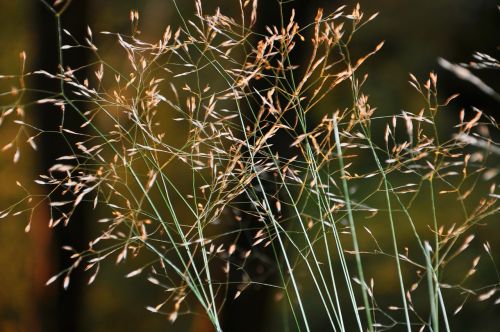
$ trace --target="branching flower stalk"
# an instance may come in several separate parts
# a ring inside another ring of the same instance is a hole
[[[478,110],[468,121],[463,110],[451,135],[438,125],[439,115],[457,95],[440,102],[435,73],[423,85],[411,74],[410,83],[423,98],[423,109],[386,116],[370,106],[363,85],[368,76],[362,72],[366,61],[382,49],[383,42],[360,56],[350,48],[354,38],[377,14],[366,18],[358,5],[349,10],[345,5],[327,15],[321,8],[311,23],[300,27],[293,11],[280,2],[281,19],[261,34],[254,31],[258,16],[258,1],[236,1],[237,15],[222,7],[207,15],[201,1],[195,1],[195,13],[189,16],[178,2],[172,1],[181,21],[179,28],[167,27],[161,38],[153,42],[139,39],[139,13],[131,10],[132,35],[104,32],[97,37],[89,27],[84,41],[79,41],[61,26],[61,18],[70,1],[59,10],[42,0],[57,22],[59,71],[24,71],[24,56],[20,76],[2,76],[2,80],[16,78],[19,86],[14,103],[2,107],[2,121],[12,118],[20,133],[2,149],[7,152],[25,136],[32,147],[45,130],[24,120],[24,111],[46,103],[62,113],[58,134],[68,145],[67,150],[34,182],[46,188],[47,195],[30,194],[29,186],[22,186],[28,197],[0,211],[0,219],[30,213],[46,204],[51,208],[50,228],[68,226],[76,209],[95,208],[97,236],[84,251],[67,246],[75,262],[49,280],[49,284],[62,277],[64,287],[70,287],[71,273],[81,266],[90,273],[89,284],[95,281],[101,265],[110,260],[134,266],[126,278],[143,276],[166,294],[163,302],[146,308],[175,322],[179,315],[203,312],[216,331],[224,331],[225,309],[240,297],[265,287],[276,292],[275,301],[283,301],[280,323],[284,330],[313,331],[326,326],[333,331],[381,331],[393,328],[450,330],[452,323],[450,306],[457,302],[456,315],[471,296],[487,302],[500,287],[500,280],[485,286],[472,282],[481,257],[474,257],[470,270],[459,280],[443,272],[465,262],[476,228],[498,215],[497,145],[489,131],[498,130],[498,124]],[[42,99],[25,102],[25,77],[39,76],[60,82],[60,91],[45,91]],[[92,53],[95,60],[84,69],[93,69],[93,77],[86,77],[83,69],[67,68],[63,55],[69,49]],[[375,290],[380,269],[387,272],[386,278],[397,288],[401,304],[390,303]],[[98,47],[100,37],[116,39],[125,61],[108,56]],[[445,221],[438,212],[441,202],[458,201],[462,209]],[[80,114],[82,133],[66,126],[65,112]],[[331,97],[344,88],[351,92],[350,100],[333,105]],[[488,241],[483,244],[498,278],[495,260]],[[297,47],[307,48],[307,57],[296,64]],[[276,142],[289,142],[288,151],[281,151]],[[419,209],[419,204],[430,201],[430,209]],[[420,284],[427,283],[427,291],[420,291]]]

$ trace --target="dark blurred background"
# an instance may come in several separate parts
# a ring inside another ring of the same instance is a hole
[[[92,286],[85,286],[85,281],[76,274],[69,289],[63,292],[60,282],[44,287],[48,278],[68,265],[68,253],[60,250],[61,245],[69,244],[83,249],[92,231],[92,220],[82,211],[68,227],[52,231],[47,228],[48,214],[39,209],[30,233],[25,233],[26,220],[23,216],[0,220],[0,332],[27,331],[181,331],[186,330],[201,331],[202,327],[181,316],[177,325],[171,325],[165,317],[147,312],[144,307],[162,300],[160,292],[142,279],[123,279],[124,275],[130,271],[130,266],[104,264],[96,281]],[[461,99],[452,105],[450,117],[456,118],[459,108],[473,105],[498,118],[498,103],[467,83],[438,67],[437,58],[442,57],[454,62],[470,61],[473,52],[478,51],[494,55],[498,54],[500,18],[495,0],[366,0],[359,2],[367,16],[380,11],[380,16],[357,34],[354,49],[361,54],[370,50],[381,40],[385,40],[384,48],[363,67],[370,75],[364,90],[370,94],[370,103],[384,114],[398,113],[402,109],[417,111],[421,106],[420,98],[407,83],[409,71],[422,79],[434,70],[439,76],[441,97],[460,92]],[[54,17],[38,0],[4,1],[0,2],[1,25],[0,34],[0,74],[17,74],[19,65],[18,54],[24,50],[27,54],[27,70],[44,69],[51,72],[56,72],[57,58],[55,24]],[[141,15],[140,26],[143,38],[153,40],[161,36],[167,24],[176,26],[180,20],[170,0],[120,1],[74,0],[62,17],[63,26],[77,36],[83,36],[88,25],[96,33],[102,30],[130,33],[129,11],[136,8]],[[21,164],[13,166],[10,155],[0,155],[0,201],[2,206],[22,197],[14,182],[31,183],[36,175],[46,170],[58,152],[58,146],[42,140],[39,154],[24,154]],[[500,314],[496,308],[480,307],[458,317],[457,331],[493,331],[500,322]],[[298,0],[288,6],[296,9],[299,22],[312,21],[319,6],[327,12],[343,4],[354,5],[353,1],[309,0]],[[274,0],[260,0],[259,4],[260,16],[257,29],[272,23],[275,15]],[[31,108],[29,116],[47,127],[54,125],[52,116],[42,108]],[[66,62],[73,66],[86,64],[85,54],[68,52]],[[496,73],[485,72],[480,74],[483,79],[498,90],[500,82],[495,78]],[[181,10],[191,11],[193,7],[190,0],[181,0]],[[237,10],[232,1],[220,1],[227,11]],[[10,136],[15,130],[3,124],[2,135]],[[33,86],[51,90],[57,87],[39,86],[48,83],[32,81]],[[112,47],[103,47],[106,56],[113,57]],[[259,308],[248,308],[250,315]],[[212,7],[214,1],[203,1]],[[322,110],[319,115],[333,110]]]

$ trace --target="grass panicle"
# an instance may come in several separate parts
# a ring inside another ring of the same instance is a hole
[[[35,150],[38,135],[55,134],[67,141],[67,152],[34,181],[49,194],[31,194],[31,185],[24,187],[26,198],[2,210],[0,218],[33,213],[43,206],[50,206],[49,228],[69,225],[76,209],[96,209],[96,226],[100,232],[83,252],[66,246],[75,262],[48,281],[64,278],[64,287],[70,286],[72,272],[79,267],[89,272],[89,284],[95,280],[101,264],[126,262],[132,267],[126,278],[142,276],[166,293],[164,302],[146,308],[175,322],[178,316],[200,311],[209,318],[215,331],[221,331],[225,306],[260,287],[272,287],[282,301],[283,330],[314,331],[319,317],[334,331],[380,331],[392,328],[450,331],[450,322],[470,298],[492,302],[500,280],[471,289],[468,282],[479,267],[475,257],[471,269],[458,279],[445,272],[463,265],[478,226],[499,215],[498,188],[494,181],[498,168],[499,144],[493,140],[499,125],[477,108],[467,120],[462,110],[451,133],[443,125],[443,114],[456,95],[445,99],[438,92],[438,76],[433,73],[422,82],[411,74],[409,83],[422,98],[422,108],[385,116],[369,104],[364,66],[384,45],[376,42],[363,54],[352,54],[351,45],[362,28],[378,15],[365,16],[359,5],[350,8],[343,6],[328,14],[319,9],[313,23],[299,27],[293,11],[281,13],[284,19],[261,34],[253,31],[260,10],[257,1],[234,1],[239,8],[239,16],[227,16],[222,8],[208,14],[199,0],[191,16],[173,2],[180,16],[180,26],[167,26],[161,38],[152,42],[139,38],[139,12],[130,11],[132,34],[87,31],[85,40],[78,40],[60,25],[64,12],[44,2],[57,20],[59,72],[25,71],[26,54],[22,53],[20,74],[1,77],[16,85],[11,104],[2,106],[1,122],[13,121],[19,132],[3,149],[17,163],[25,141]],[[49,104],[61,114],[59,129],[50,133],[25,119],[25,111],[36,111],[38,104]],[[39,76],[60,82],[59,91],[44,91],[44,98],[27,102],[25,78]],[[385,269],[399,296],[386,299],[377,295],[377,269]],[[92,53],[93,61],[83,68],[68,68],[63,60],[66,50]],[[440,59],[440,65],[477,84],[480,89],[496,96],[464,68]],[[122,54],[127,63],[105,58],[99,44],[101,39],[115,39],[113,52]],[[491,57],[478,53],[473,68],[499,66]],[[343,90],[351,92],[348,105],[332,104],[331,95]],[[293,63],[297,45],[309,49],[305,63]],[[79,131],[66,125],[66,113],[79,114]],[[457,208],[449,220],[441,205],[451,201]],[[493,267],[496,259],[487,242],[483,245]],[[286,152],[278,148],[278,141],[290,142]]]

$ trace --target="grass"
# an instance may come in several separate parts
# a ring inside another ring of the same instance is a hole
[[[3,108],[2,119],[14,117],[20,133],[3,149],[7,151],[26,140],[35,148],[35,138],[47,132],[25,122],[22,109],[47,102],[61,111],[61,124],[57,133],[68,141],[68,152],[35,181],[48,189],[49,195],[31,195],[1,212],[2,217],[30,212],[47,203],[51,208],[50,227],[68,224],[75,209],[92,208],[105,216],[97,221],[101,232],[83,252],[73,250],[74,264],[47,281],[64,278],[64,288],[70,285],[72,271],[81,266],[90,273],[89,284],[94,281],[102,263],[143,262],[125,277],[143,276],[168,294],[163,302],[147,309],[167,316],[172,323],[180,316],[198,311],[207,316],[216,331],[223,331],[224,308],[259,287],[273,288],[284,299],[282,330],[313,331],[324,325],[333,331],[378,331],[390,329],[450,331],[451,305],[473,296],[484,302],[494,295],[500,282],[470,288],[467,283],[478,267],[479,258],[474,257],[472,266],[458,282],[445,271],[463,265],[476,228],[498,216],[498,188],[491,174],[497,172],[498,146],[490,134],[499,128],[495,121],[478,110],[470,120],[462,112],[452,134],[440,127],[442,114],[456,95],[444,100],[438,93],[437,74],[431,73],[423,83],[410,74],[410,83],[422,98],[422,110],[385,116],[369,105],[364,86],[363,64],[383,47],[382,42],[360,57],[349,50],[360,29],[377,16],[365,17],[359,5],[349,9],[345,5],[326,15],[320,8],[313,23],[300,27],[294,20],[295,13],[282,11],[282,18],[263,35],[253,30],[258,14],[257,1],[235,2],[240,8],[240,17],[226,17],[221,9],[207,15],[200,0],[195,2],[195,12],[191,17],[172,2],[182,20],[179,28],[167,27],[162,38],[154,42],[140,40],[138,11],[131,11],[132,35],[103,32],[104,37],[116,39],[128,66],[103,59],[91,28],[82,42],[62,28],[60,19],[67,7],[58,9],[43,1],[57,21],[59,72],[30,71],[3,78],[20,81],[16,102]],[[60,91],[46,91],[46,97],[24,105],[25,78],[37,74],[60,82]],[[388,269],[392,285],[400,293],[393,304],[377,297],[375,276],[379,268]],[[64,62],[64,52],[69,49],[93,53],[94,61],[84,68],[68,69]],[[350,92],[349,106],[331,105],[329,95],[343,89]],[[299,43],[309,48],[309,60],[300,65],[293,62],[295,49]],[[80,133],[66,126],[65,113],[76,112],[80,117]],[[450,201],[459,208],[449,221],[441,204]],[[496,271],[494,255],[485,242],[485,249]],[[316,113],[325,108],[330,109],[319,122]],[[289,142],[287,151],[279,150],[279,141]],[[457,65],[441,62],[457,72]],[[14,163],[19,161],[19,152],[14,152]]]

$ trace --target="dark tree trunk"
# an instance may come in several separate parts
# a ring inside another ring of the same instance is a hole
[[[48,332],[57,331],[69,331],[76,332],[84,330],[82,321],[83,291],[84,282],[81,270],[76,270],[71,275],[70,287],[64,291],[61,284],[63,277],[44,291],[40,289],[40,283],[44,284],[47,280],[41,280],[47,273],[38,273],[34,281],[37,289],[35,302],[38,325],[38,331]],[[34,226],[34,244],[44,247],[33,249],[40,253],[36,258],[36,268],[54,267],[52,273],[56,273],[70,266],[73,261],[69,259],[70,253],[61,250],[61,246],[70,245],[76,249],[84,249],[87,243],[86,214],[84,209],[77,210],[68,226],[59,225],[52,231],[47,229],[48,212],[46,207],[44,212],[36,221],[42,224]],[[37,33],[35,43],[36,59],[32,67],[54,73],[59,71],[56,18],[40,1],[34,2],[33,19],[34,29]],[[42,136],[39,146],[40,153],[36,171],[40,174],[45,174],[54,163],[56,158],[68,152],[68,146],[59,134],[47,134]],[[63,28],[67,29],[79,40],[83,40],[87,23],[88,1],[73,1],[61,17]],[[58,130],[61,122],[61,113],[56,106],[36,105],[36,123],[45,130]],[[38,77],[32,81],[32,89],[59,92],[59,82],[45,77]],[[65,66],[75,68],[87,62],[85,55],[80,50],[73,53],[67,53],[64,58]],[[73,109],[66,107],[66,127],[79,128],[80,118]]]

